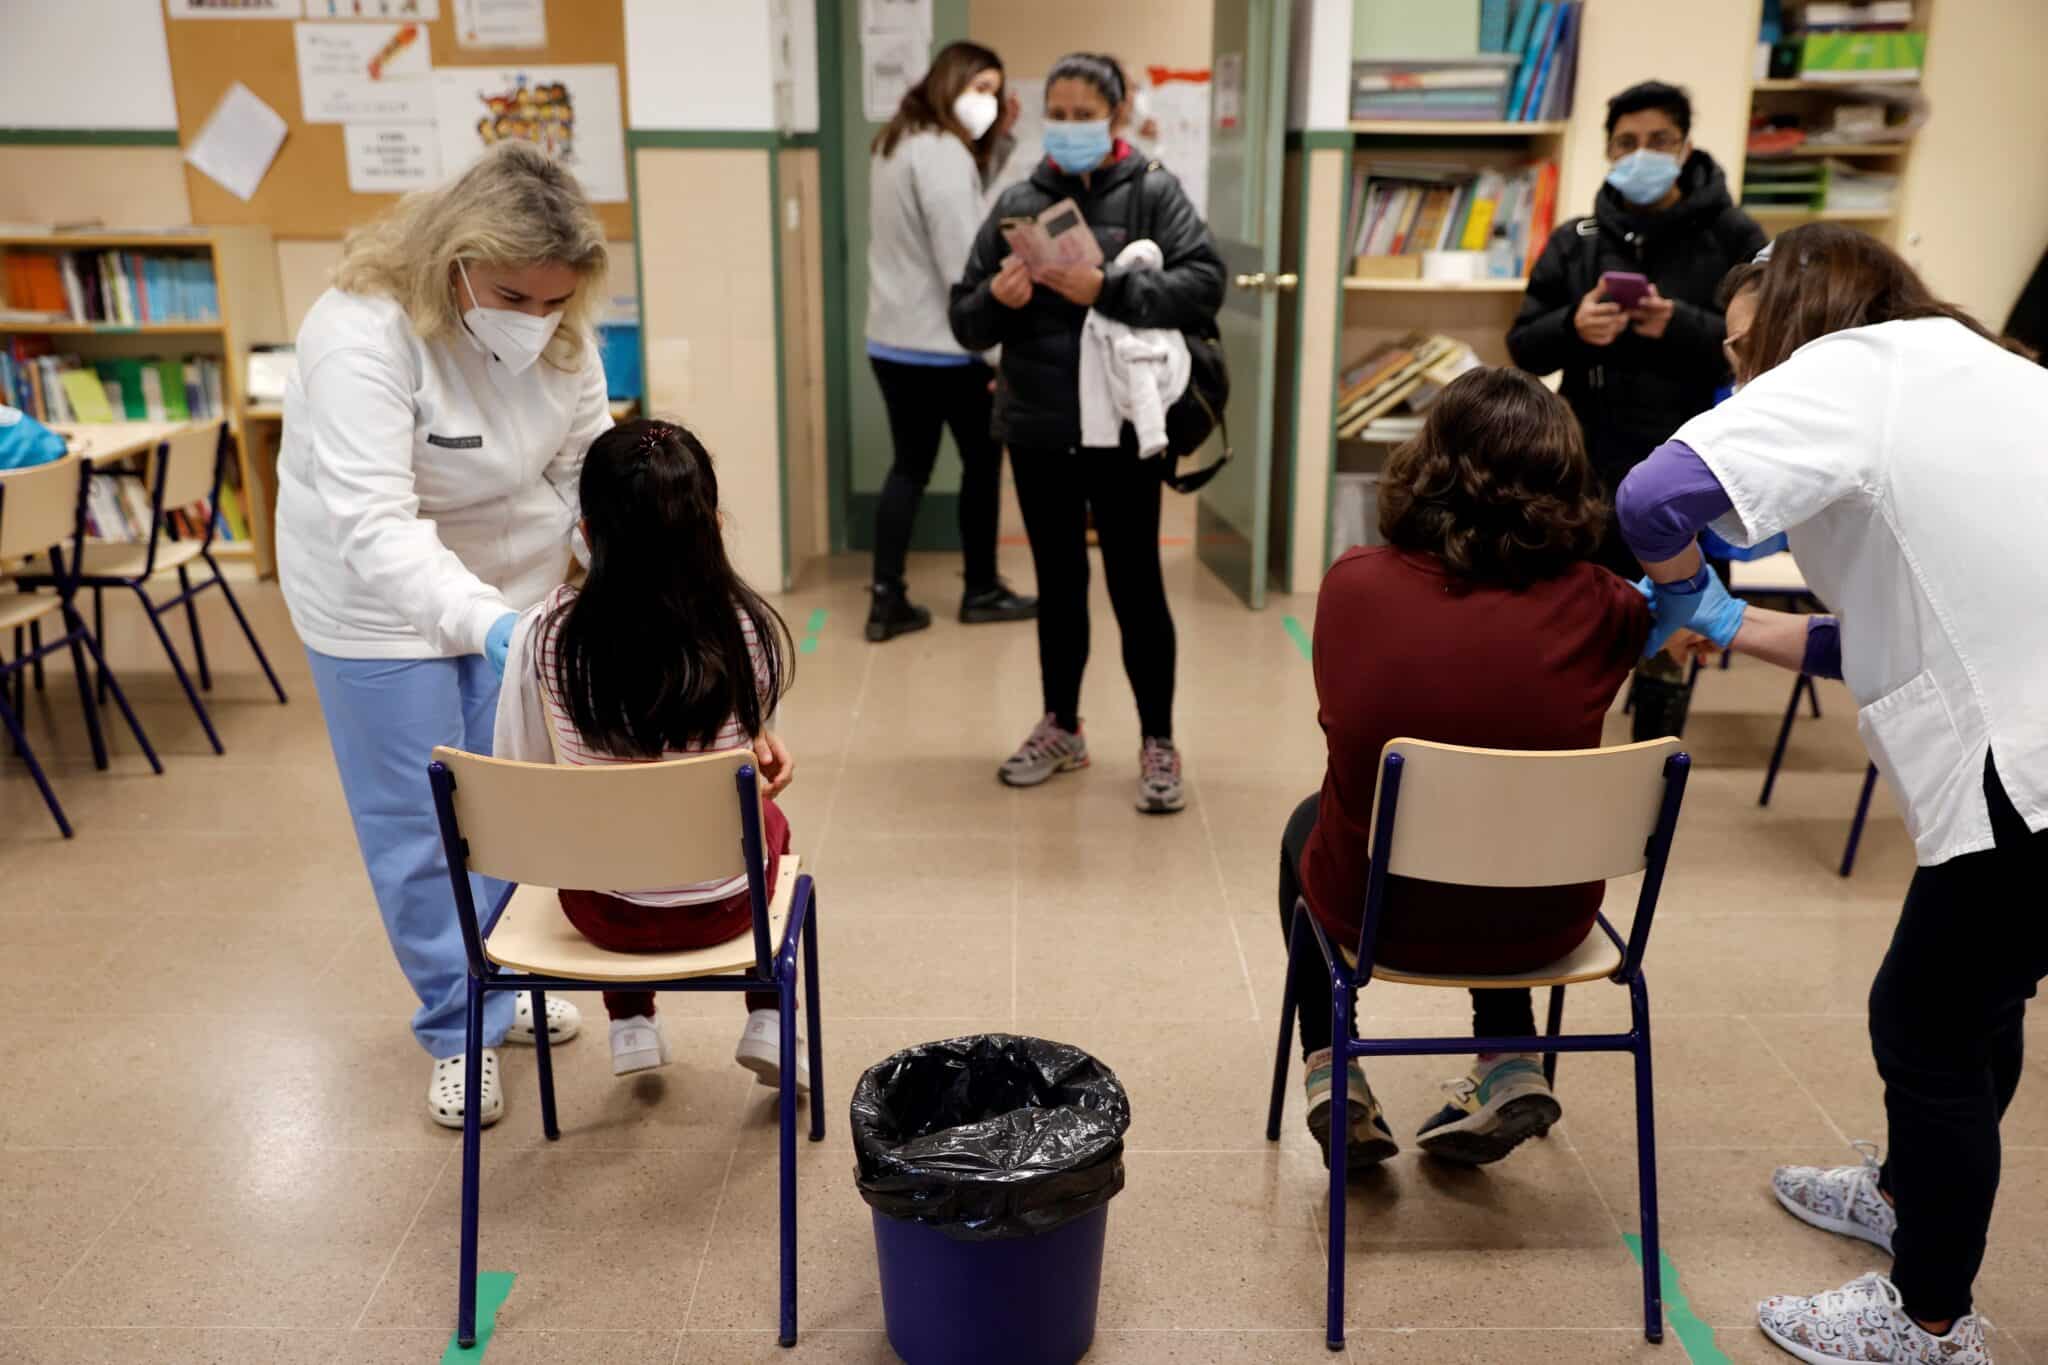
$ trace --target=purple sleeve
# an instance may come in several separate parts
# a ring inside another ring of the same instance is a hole
[[[1802,671],[1812,676],[1839,680],[1842,676],[1841,650],[1838,618],[1826,615],[1808,616]]]
[[[1676,440],[1664,442],[1629,473],[1616,492],[1617,525],[1623,540],[1641,562],[1650,563],[1672,559],[1693,541],[1702,528],[1732,509],[1732,501],[1712,472],[1690,447]]]

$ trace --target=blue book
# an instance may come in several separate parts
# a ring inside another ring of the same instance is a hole
[[[1509,33],[1509,18],[1510,0],[1481,0],[1479,36],[1479,46],[1481,51],[1496,52],[1506,51]]]
[[[1567,0],[1544,99],[1537,106],[1539,119],[1563,120],[1569,117],[1572,105],[1572,88],[1576,75],[1576,63],[1580,29],[1583,22],[1583,0]]]
[[[1559,38],[1570,12],[1569,3],[1559,3],[1554,10],[1534,68],[1535,73],[1528,92],[1526,103],[1515,116],[1523,120],[1535,120],[1542,105],[1544,92],[1552,75],[1559,49]]]
[[[1552,0],[1544,0],[1534,8],[1533,22],[1523,34],[1522,44],[1517,48],[1523,55],[1507,107],[1507,116],[1510,120],[1519,118],[1535,76],[1535,68],[1540,46],[1549,33],[1556,5]]]

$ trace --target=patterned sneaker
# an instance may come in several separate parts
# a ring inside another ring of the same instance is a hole
[[[1878,1191],[1879,1168],[1873,1143],[1861,1142],[1854,1144],[1864,1155],[1862,1165],[1831,1168],[1788,1166],[1777,1168],[1772,1177],[1772,1190],[1783,1207],[1798,1219],[1819,1228],[1872,1243],[1890,1253],[1897,1219],[1892,1206]]]
[[[1870,1273],[1841,1288],[1812,1296],[1775,1296],[1758,1304],[1758,1325],[1774,1343],[1798,1359],[1816,1365],[1852,1362],[1892,1365],[1991,1365],[1985,1332],[1989,1322],[1976,1313],[1961,1317],[1946,1334],[1937,1336],[1920,1327],[1903,1309],[1898,1289],[1882,1274]]]
[[[1477,1061],[1467,1075],[1445,1083],[1443,1088],[1450,1101],[1418,1130],[1418,1143],[1425,1152],[1440,1160],[1461,1165],[1482,1165],[1501,1160],[1526,1138],[1545,1135],[1561,1116],[1561,1108],[1543,1074],[1541,1057],[1533,1054],[1505,1054],[1488,1061]]]
[[[1019,787],[1030,787],[1042,784],[1056,774],[1087,767],[1089,763],[1084,732],[1080,729],[1069,731],[1060,728],[1053,714],[1047,713],[1016,752],[999,767],[998,776],[1004,784]]]
[[[1374,1166],[1397,1154],[1398,1148],[1357,1060],[1347,1064],[1348,1140],[1346,1150],[1348,1174]],[[1326,1048],[1310,1054],[1305,1061],[1306,1114],[1308,1127],[1322,1149],[1325,1167],[1329,1165],[1331,1118],[1331,1078],[1333,1050]]]
[[[1142,743],[1136,808],[1141,812],[1151,814],[1175,813],[1181,811],[1185,805],[1181,760],[1177,750],[1170,740],[1148,737]]]

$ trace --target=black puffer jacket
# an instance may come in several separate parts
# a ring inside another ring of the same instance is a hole
[[[1723,173],[1710,156],[1696,149],[1680,173],[1681,200],[1667,211],[1644,212],[1627,203],[1611,186],[1601,186],[1593,217],[1575,220],[1556,229],[1532,271],[1522,309],[1506,340],[1516,365],[1536,374],[1564,371],[1563,394],[1581,421],[1592,461],[1611,491],[1625,474],[1690,418],[1711,405],[1715,390],[1729,375],[1721,348],[1726,326],[1713,297],[1729,268],[1751,259],[1767,240],[1761,228],[1731,200]],[[1605,348],[1584,343],[1572,320],[1581,299],[1607,270],[1645,274],[1677,306],[1662,338],[1650,339],[1626,330]]]
[[[1004,191],[978,233],[962,279],[952,287],[950,314],[953,333],[963,347],[976,351],[1002,346],[992,428],[997,439],[1014,446],[1074,446],[1080,438],[1079,369],[1081,331],[1088,310],[1039,285],[1023,309],[1011,309],[994,298],[989,285],[1010,250],[999,229],[1003,218],[1032,216],[1071,196],[1094,232],[1105,258],[1105,281],[1094,307],[1107,317],[1137,327],[1202,330],[1209,326],[1224,299],[1224,267],[1203,221],[1174,176],[1134,152],[1092,175],[1088,186],[1045,160],[1028,179]],[[1164,270],[1123,270],[1110,264],[1133,236],[1157,242],[1164,258]]]

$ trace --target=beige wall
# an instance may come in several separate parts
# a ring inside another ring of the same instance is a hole
[[[181,226],[192,220],[180,150],[174,147],[122,147],[0,145],[0,222],[36,223],[101,221],[111,228]]]
[[[645,295],[642,300],[649,410],[691,425],[716,458],[729,547],[737,570],[750,582],[765,587],[782,583],[781,477],[776,382],[776,351],[769,152],[763,150],[650,148],[635,151]]]
[[[970,0],[968,33],[973,40],[996,50],[1009,72],[1028,77],[1041,77],[1059,57],[1077,49],[1107,51],[1126,64],[1157,64],[1178,67],[1207,67],[1211,59],[1210,7],[1201,0]]]
[[[334,239],[291,239],[278,241],[276,246],[287,333],[277,340],[292,341],[310,306],[331,283],[332,273],[340,257],[341,243]],[[604,290],[607,297],[635,293],[635,252],[633,242],[609,241],[610,275]]]
[[[797,585],[807,567],[829,552],[829,487],[827,467],[822,279],[823,248],[819,154],[814,148],[778,150],[779,216],[782,326],[781,343],[784,371],[784,468],[787,485],[788,587]]]

